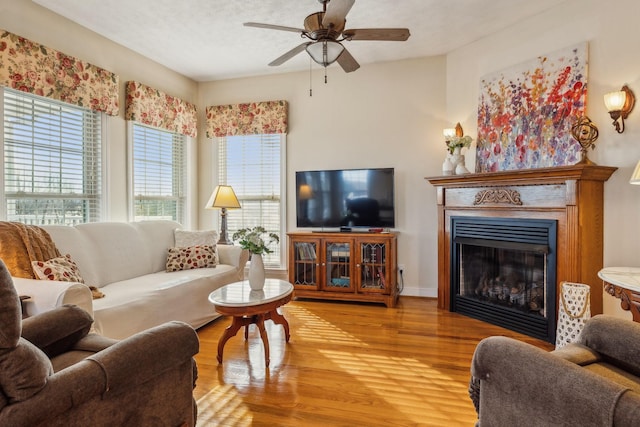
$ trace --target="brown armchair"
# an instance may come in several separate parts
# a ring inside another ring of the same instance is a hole
[[[189,325],[179,322],[171,322],[142,332],[122,341],[115,341],[89,332],[93,320],[86,312],[75,306],[66,306],[22,320],[20,302],[4,263],[0,259],[0,425],[15,426],[112,426],[116,425],[147,426],[195,426],[196,408],[193,395],[196,373],[193,357],[198,351],[199,344],[197,334]]]
[[[481,427],[506,426],[637,426],[640,419],[640,324],[606,315],[599,315],[588,320],[577,341],[552,352],[547,352],[528,344],[510,338],[497,336],[482,340],[478,345],[474,354],[471,369],[472,377],[469,390],[479,415],[477,425]]]

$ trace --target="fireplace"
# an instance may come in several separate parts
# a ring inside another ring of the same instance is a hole
[[[572,166],[433,177],[426,178],[436,188],[438,228],[438,308],[458,312],[553,342],[559,295],[558,288],[562,281],[585,283],[591,287],[591,315],[602,313],[603,287],[597,275],[603,264],[604,184],[617,168],[594,165],[578,164]]]
[[[460,216],[451,218],[452,237],[451,242],[451,311],[457,312],[551,342],[555,342],[556,313],[555,308],[556,248],[557,222],[553,220],[508,219]]]

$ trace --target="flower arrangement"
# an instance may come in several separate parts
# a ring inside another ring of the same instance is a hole
[[[446,143],[449,153],[453,154],[455,148],[466,148],[470,147],[472,140],[471,136],[461,136],[463,137],[454,136],[447,140]]]
[[[274,252],[268,248],[268,245],[275,242],[279,242],[279,238],[277,234],[273,233],[267,233],[267,230],[261,226],[257,226],[252,228],[247,228],[241,229],[235,232],[232,237],[234,241],[239,240],[238,242],[241,247],[248,250],[253,254],[268,254]],[[263,235],[266,235],[267,239],[263,238]]]

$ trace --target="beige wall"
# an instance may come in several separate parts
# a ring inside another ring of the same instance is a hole
[[[0,4],[0,28],[11,32],[46,46],[77,57],[118,74],[120,78],[120,116],[108,117],[107,152],[108,211],[105,219],[116,221],[128,221],[127,196],[127,167],[126,122],[124,118],[125,81],[135,80],[193,103],[197,102],[198,86],[196,82],[166,68],[134,52],[104,38],[72,22],[37,5],[30,0],[3,0]],[[197,216],[195,203],[191,208],[190,223],[196,224]],[[196,175],[197,171],[195,167],[191,169],[193,186],[197,186]],[[194,165],[197,151],[193,149],[189,156]]]
[[[605,221],[604,266],[639,266],[640,242],[640,187],[629,185],[628,181],[636,163],[640,158],[640,110],[633,111],[627,121],[628,129],[621,135],[616,133],[603,104],[603,93],[618,89],[626,82],[640,97],[640,28],[637,23],[640,6],[636,0],[619,0],[615,2],[600,0],[571,0],[550,11],[546,12],[506,30],[457,50],[447,55],[447,111],[451,120],[460,120],[473,136],[476,132],[476,111],[480,76],[586,40],[589,47],[587,115],[599,126],[600,134],[595,151],[590,152],[589,157],[596,163],[619,168],[605,185]],[[604,294],[604,312],[630,318],[630,314],[619,309],[619,300]]]

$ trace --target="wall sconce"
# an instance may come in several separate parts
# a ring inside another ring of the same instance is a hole
[[[611,92],[604,95],[604,99],[605,105],[613,121],[613,125],[618,133],[623,133],[625,128],[624,121],[628,116],[628,115],[633,108],[635,103],[635,97],[632,91],[625,84],[620,91]]]

